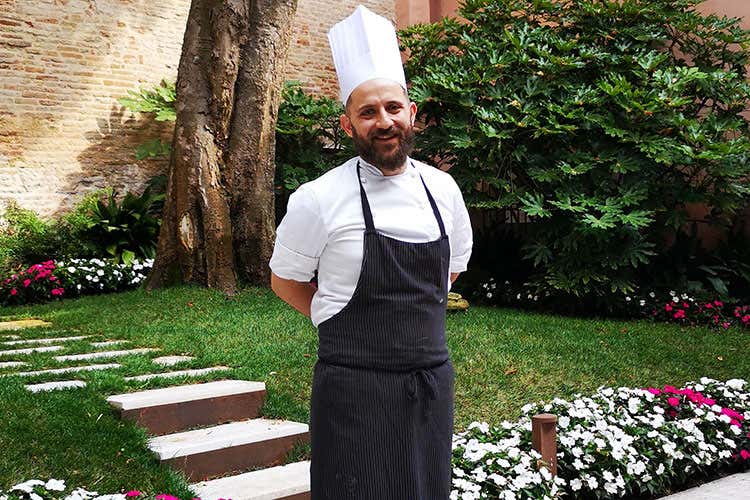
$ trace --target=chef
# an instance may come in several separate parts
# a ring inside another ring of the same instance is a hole
[[[312,320],[319,333],[318,360],[314,369],[310,416],[312,500],[448,500],[451,487],[451,454],[454,402],[454,373],[446,343],[445,324],[447,293],[451,282],[466,268],[472,248],[471,227],[461,192],[449,174],[408,157],[414,143],[415,104],[409,101],[395,30],[389,21],[360,5],[352,15],[335,25],[328,34],[345,111],[340,120],[343,130],[353,139],[359,155],[301,187],[289,199],[287,212],[278,229],[271,262],[272,288],[279,297]],[[317,287],[311,283],[317,272]]]

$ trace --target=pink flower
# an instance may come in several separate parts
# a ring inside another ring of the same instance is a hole
[[[746,315],[742,317],[742,322],[746,324],[746,323],[750,322],[750,315]]]
[[[678,394],[678,393],[677,389],[673,386],[669,385],[665,385],[663,389],[663,392],[667,393]]]
[[[56,288],[51,290],[51,294],[54,296],[58,296],[63,294],[64,293],[64,289],[62,288]]]
[[[655,395],[657,395],[661,394],[661,391],[659,389],[653,388],[648,388],[647,391]]]
[[[710,309],[714,308],[712,307],[714,306],[710,303],[706,303],[705,306],[705,308]]]
[[[685,311],[681,309],[680,309],[673,315],[675,319],[684,319],[685,317]]]
[[[718,300],[715,300],[714,303],[715,306],[719,307],[723,307],[724,303]]]
[[[155,500],[179,500],[179,498],[166,494],[159,494],[155,496]]]
[[[722,327],[726,329],[730,328],[731,324],[731,323],[726,321],[722,323]]]
[[[667,402],[672,406],[678,406],[680,402],[679,398],[673,397],[671,397],[667,399]]]
[[[665,309],[667,312],[671,312],[673,308],[672,308],[671,304],[667,303],[666,305],[665,303]]]
[[[740,455],[742,459],[746,460],[750,460],[750,451],[744,449],[740,451]]]
[[[18,292],[17,292],[16,288],[12,288],[10,292],[10,295],[13,296],[17,295]]]
[[[136,490],[132,490],[126,493],[125,494],[126,497],[136,497],[141,495],[142,494],[140,491]]]
[[[31,280],[29,279],[25,279],[23,282],[24,287],[28,287],[31,283]]]
[[[713,406],[715,404],[715,400],[709,398],[705,398],[707,399],[704,399],[704,403],[710,406]]]

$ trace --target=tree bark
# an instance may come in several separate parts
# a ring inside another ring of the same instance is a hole
[[[145,285],[150,289],[177,283],[192,283],[221,290],[230,295],[236,293],[239,278],[252,284],[268,285],[268,265],[275,231],[273,201],[274,155],[276,119],[296,0],[192,0],[177,77],[176,120],[164,211],[154,265]]]

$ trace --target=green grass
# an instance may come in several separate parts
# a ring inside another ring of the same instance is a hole
[[[0,310],[1,319],[36,317],[53,322],[53,327],[22,331],[23,338],[93,334],[93,340],[129,339],[131,344],[112,348],[159,347],[162,352],[97,362],[117,362],[123,365],[118,371],[75,373],[75,378],[88,381],[86,389],[33,394],[24,391],[22,383],[70,379],[71,374],[30,378],[3,378],[0,384],[0,490],[27,478],[63,478],[73,485],[108,493],[136,488],[153,493],[166,492],[189,498],[186,484],[180,476],[159,465],[146,448],[146,433],[131,424],[120,421],[104,400],[108,394],[175,384],[188,380],[125,382],[122,377],[151,371],[151,356],[189,353],[197,358],[174,369],[227,365],[232,371],[199,378],[207,381],[229,376],[266,382],[268,394],[263,416],[308,422],[308,400],[317,343],[316,332],[309,323],[266,290],[248,289],[230,301],[215,291],[187,287],[149,292],[140,291]],[[467,312],[448,315],[448,338],[456,373],[456,430],[476,419],[494,423],[518,417],[520,407],[528,402],[593,392],[600,385],[629,386],[676,385],[705,376],[721,379],[750,377],[750,336],[735,330],[722,332],[631,321],[587,320],[532,314],[519,311],[476,307]],[[52,359],[58,352],[30,355],[30,370],[63,366]],[[64,353],[84,352],[87,341],[69,343]],[[308,450],[299,448],[292,455],[305,456]]]

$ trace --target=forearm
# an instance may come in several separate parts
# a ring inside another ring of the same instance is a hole
[[[305,283],[281,278],[272,273],[271,278],[271,287],[278,297],[304,315],[309,318],[311,314],[311,302],[316,290],[310,283]]]

